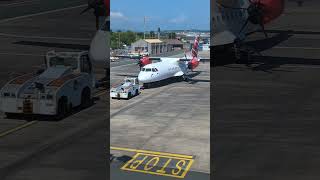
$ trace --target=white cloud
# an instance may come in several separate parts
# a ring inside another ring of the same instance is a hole
[[[186,16],[182,14],[183,15],[179,15],[179,16],[169,20],[170,23],[173,23],[178,24],[183,23],[187,21],[187,17]]]
[[[127,20],[128,19],[123,13],[119,12],[110,12],[110,14],[111,18],[118,19]]]

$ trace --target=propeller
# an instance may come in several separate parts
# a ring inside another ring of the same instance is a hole
[[[186,49],[184,53],[186,64],[187,62],[187,68],[191,70],[191,72],[192,70],[193,72],[191,63],[192,62],[188,61],[187,55],[187,51]]]
[[[96,29],[99,29],[99,17],[102,16],[106,16],[106,8],[103,0],[88,0],[88,5],[83,11],[82,10],[80,14],[84,14],[85,13],[91,9],[94,9],[94,14],[96,18]]]
[[[264,6],[261,2],[261,0],[254,1],[252,0],[248,0],[250,4],[247,8],[241,8],[229,7],[222,4],[220,4],[222,7],[230,9],[246,10],[248,15],[248,17],[245,22],[240,29],[239,34],[243,33],[242,32],[248,24],[250,22],[253,24],[258,25],[260,26],[266,38],[268,38],[268,34],[266,33],[264,24],[263,20],[264,14]]]

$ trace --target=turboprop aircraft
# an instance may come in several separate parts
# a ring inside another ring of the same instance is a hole
[[[110,38],[110,0],[88,0],[88,7],[79,13],[82,14],[92,9],[94,10],[94,15],[96,18],[95,23],[96,21],[96,28],[97,30],[91,41],[90,45],[86,45],[78,44],[67,43],[67,44],[63,43],[36,41],[21,41],[16,43],[18,44],[36,46],[50,47],[55,48],[63,48],[77,50],[82,50],[89,51],[89,55],[92,61],[100,61],[109,62],[110,50],[110,44],[109,46]]]
[[[200,61],[209,61],[209,59],[203,59],[198,57],[199,36],[198,35],[195,39],[191,52],[191,56],[184,55],[186,56],[181,58],[159,57],[150,57],[146,56],[144,60],[147,61],[147,60],[151,62],[151,61],[155,60],[159,61],[159,62],[146,64],[141,70],[138,76],[138,80],[146,86],[149,86],[151,82],[152,83],[174,77],[181,77],[186,80],[188,79],[188,72],[193,70],[198,66]]]
[[[110,36],[110,0],[89,0],[88,3],[88,7],[81,12],[81,14],[91,9],[94,9],[94,14],[96,18],[96,25],[97,31],[91,42],[90,46],[89,53],[90,58],[96,61],[106,61],[110,55],[110,48],[109,44]],[[100,24],[100,19],[102,19],[102,24]]]
[[[268,36],[265,30],[265,25],[269,23],[277,18],[283,13],[284,9],[284,0],[215,0],[211,6],[212,20],[211,27],[212,31],[211,42],[213,48],[210,50],[216,53],[230,53],[231,48],[235,54],[239,51],[243,43],[247,36],[254,32],[258,31],[262,31],[267,39]]]

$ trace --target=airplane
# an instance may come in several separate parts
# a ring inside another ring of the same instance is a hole
[[[191,52],[191,56],[187,57],[187,55],[183,58],[156,57],[149,57],[147,56],[143,58],[147,61],[149,61],[156,60],[160,62],[146,64],[141,70],[138,75],[138,79],[141,84],[142,82],[144,87],[150,87],[151,83],[159,82],[160,81],[174,77],[181,77],[185,80],[189,80],[187,75],[189,71],[193,71],[199,64],[200,61],[209,61],[209,59],[203,59],[198,57],[199,36],[198,35],[195,39]]]
[[[161,59],[162,58],[151,57],[150,59],[149,54],[147,54],[142,56],[141,56],[137,64],[140,66],[140,69],[146,65],[154,63],[152,62],[154,61],[160,61]],[[191,48],[192,57],[196,57],[198,52],[199,40],[200,36],[197,36],[194,42],[192,49]],[[186,60],[186,56],[185,54],[185,58]],[[193,62],[196,63],[196,61]]]
[[[75,44],[55,43],[48,42],[30,41],[22,41],[16,42],[16,44],[47,47],[62,48],[78,50],[82,50],[89,51],[89,56],[93,61],[97,61],[108,62],[110,54],[110,47],[109,43],[110,39],[110,0],[88,0],[88,4],[87,8],[83,10],[80,14],[82,14],[90,10],[90,9],[94,9],[94,14],[96,18],[96,28],[97,30],[90,43],[90,45]]]
[[[94,14],[96,18],[96,27],[97,31],[91,42],[89,52],[89,57],[95,61],[106,61],[110,55],[110,48],[109,44],[110,36],[110,0],[88,0],[88,7],[81,12],[80,14],[82,14],[86,12],[91,9],[94,9]],[[103,22],[100,26],[100,20],[102,18]]]
[[[253,33],[258,31],[262,31],[267,39],[268,35],[265,29],[265,25],[278,18],[283,13],[284,9],[284,0],[216,0],[211,7],[212,17],[211,30],[212,28],[211,50],[216,54],[234,54],[239,60],[239,53],[244,52],[241,49],[247,36]]]

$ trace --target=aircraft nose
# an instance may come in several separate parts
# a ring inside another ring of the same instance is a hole
[[[95,61],[107,61],[107,59],[109,56],[109,52],[110,50],[108,44],[108,40],[109,36],[108,32],[104,31],[98,30],[93,38],[91,43],[89,52],[90,58],[94,60]]]
[[[138,76],[138,78],[139,82],[144,83],[148,83],[150,80],[151,79],[147,77],[144,73],[140,73]]]

